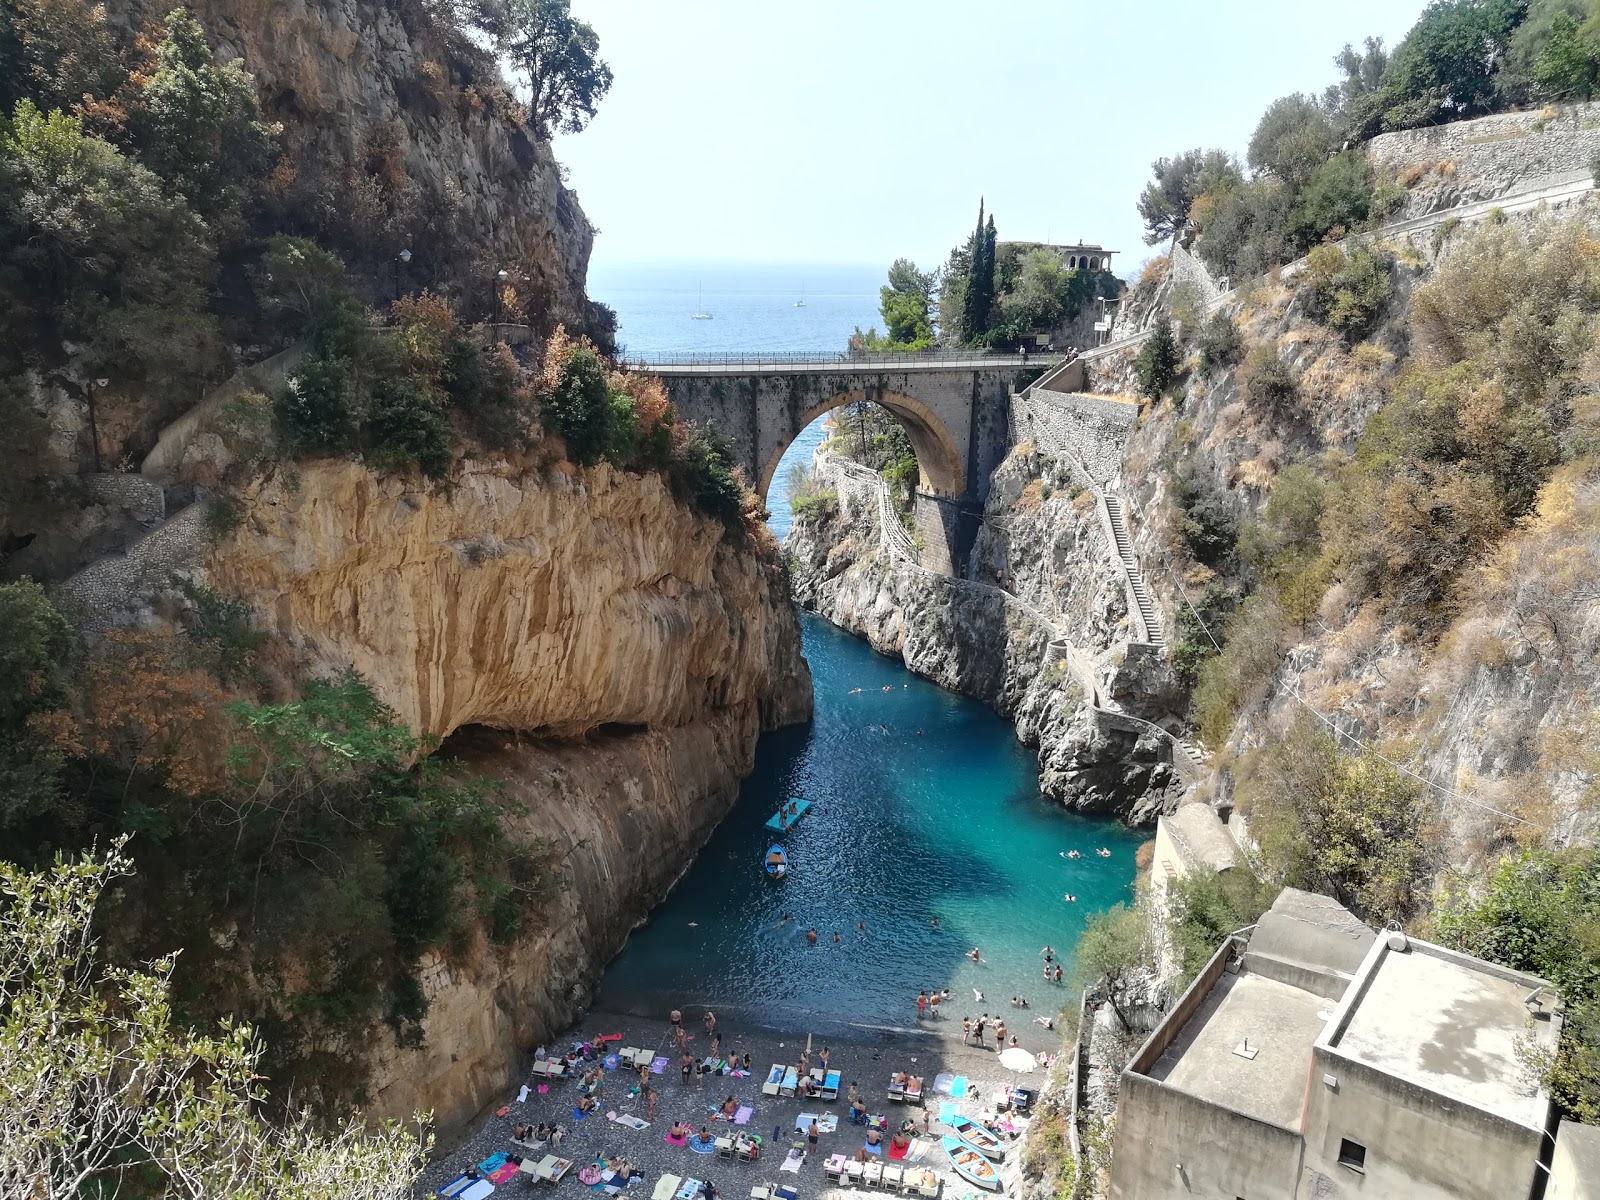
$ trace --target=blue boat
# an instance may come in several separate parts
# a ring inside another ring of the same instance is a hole
[[[986,1157],[956,1137],[946,1135],[942,1139],[943,1147],[953,1167],[962,1177],[979,1187],[989,1190],[998,1190],[1000,1186],[999,1174],[994,1164]]]
[[[781,845],[774,845],[769,848],[765,861],[765,869],[768,876],[775,880],[781,879],[786,876],[788,868],[786,853]]]
[[[986,1157],[1000,1162],[1005,1156],[1004,1146],[998,1134],[990,1128],[963,1116],[958,1116],[946,1123],[954,1130],[957,1138]]]
[[[812,805],[810,801],[798,798],[791,798],[786,805],[765,822],[767,827],[781,832],[791,827],[802,818]]]

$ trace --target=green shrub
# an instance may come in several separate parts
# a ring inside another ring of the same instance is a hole
[[[792,495],[789,501],[791,510],[796,517],[822,524],[830,521],[838,515],[839,510],[838,493],[833,490],[823,490],[804,495]]]
[[[743,490],[733,475],[733,455],[727,440],[715,431],[695,430],[685,441],[674,465],[672,477],[681,495],[704,513],[721,521],[731,530],[741,528],[743,513]]]
[[[285,442],[293,452],[340,452],[350,448],[354,440],[354,417],[349,359],[312,354],[304,360],[279,397],[276,407]]]
[[[1228,934],[1255,923],[1270,906],[1275,892],[1242,862],[1222,873],[1200,869],[1170,880],[1168,884],[1168,927],[1182,982],[1178,991],[1197,975]]]
[[[1213,370],[1232,365],[1238,361],[1243,347],[1243,340],[1237,325],[1230,315],[1221,310],[1212,314],[1200,329],[1197,341],[1201,364],[1204,370]]]
[[[1223,628],[1223,652],[1201,664],[1192,701],[1193,715],[1204,742],[1218,747],[1225,742],[1241,709],[1265,687],[1280,662],[1284,617],[1274,598],[1262,592],[1249,597]]]
[[[206,531],[213,541],[222,542],[232,537],[242,520],[243,512],[239,505],[230,497],[219,494],[213,494],[204,501],[203,520]]]
[[[1299,395],[1295,379],[1287,366],[1271,346],[1259,344],[1252,348],[1245,357],[1240,374],[1244,387],[1244,396],[1247,406],[1257,415],[1280,421],[1291,418],[1297,412]]]
[[[571,460],[582,465],[594,465],[614,447],[616,428],[616,412],[603,363],[591,349],[580,348],[571,355],[556,385],[544,399],[541,412],[546,426],[561,436]]]
[[[1359,228],[1369,219],[1374,197],[1372,173],[1364,152],[1350,149],[1316,166],[1291,216],[1290,236],[1297,247],[1310,247],[1327,237]]]
[[[451,337],[445,347],[439,382],[452,407],[464,415],[473,433],[491,449],[508,450],[521,443],[526,435],[526,417],[519,402],[517,362],[510,355],[497,348],[487,352],[466,338]]]
[[[1317,247],[1308,257],[1304,288],[1309,312],[1352,340],[1357,340],[1370,331],[1389,300],[1392,258],[1365,246],[1358,246],[1348,253],[1336,244]]]
[[[1438,834],[1428,823],[1417,783],[1371,753],[1344,753],[1320,721],[1304,712],[1285,734],[1271,737],[1240,766],[1237,793],[1268,869],[1286,884],[1331,895],[1368,921],[1378,922],[1408,917],[1424,898]]]
[[[64,763],[62,753],[31,726],[32,719],[65,706],[68,696],[67,686],[77,641],[71,625],[37,584],[27,580],[0,585],[0,830],[10,830],[60,804],[60,779]]]
[[[208,586],[183,580],[179,586],[193,607],[185,618],[184,632],[194,645],[201,663],[225,685],[247,678],[252,672],[255,655],[267,642],[267,635],[255,628],[251,606],[242,599],[225,596]]]
[[[1170,320],[1164,317],[1157,322],[1151,335],[1141,348],[1135,366],[1140,394],[1153,400],[1158,399],[1176,382],[1181,361],[1181,355]]]
[[[446,478],[453,460],[451,429],[442,409],[417,380],[409,377],[382,379],[374,385],[367,415],[367,425],[372,442],[367,459],[382,470],[399,470],[415,465],[428,479]]]
[[[1172,495],[1180,511],[1179,533],[1188,552],[1195,560],[1208,566],[1217,567],[1227,560],[1236,546],[1238,534],[1238,517],[1232,504],[1224,492],[1215,486],[1191,463],[1186,463],[1171,473]]]

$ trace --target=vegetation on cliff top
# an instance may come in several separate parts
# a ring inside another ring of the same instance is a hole
[[[210,1033],[190,1028],[174,1009],[172,981],[176,956],[166,955],[145,966],[121,971],[99,962],[92,922],[114,885],[133,874],[120,839],[105,858],[63,859],[31,872],[0,861],[0,1100],[0,1194],[64,1199],[92,1195],[259,1198],[292,1195],[312,1200],[401,1200],[424,1165],[427,1144],[397,1124],[317,1126],[303,1112],[278,1125],[263,1119],[263,1048],[251,1030],[227,1020]]]

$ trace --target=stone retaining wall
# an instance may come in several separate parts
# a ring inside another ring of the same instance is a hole
[[[1500,197],[1586,176],[1600,150],[1600,103],[1562,105],[1552,109],[1504,113],[1473,120],[1380,135],[1367,144],[1368,155],[1376,166],[1394,173],[1423,172],[1412,184],[1408,200],[1395,219],[1410,219],[1455,206]]]
[[[1080,462],[1096,485],[1104,485],[1120,473],[1123,446],[1138,416],[1138,407],[1134,404],[1082,395],[1041,394],[1036,392],[1012,397],[1010,431],[1013,444],[1030,441],[1047,454],[1066,455]]]
[[[85,632],[100,633],[130,615],[130,606],[145,603],[151,590],[200,565],[211,539],[205,521],[206,502],[198,500],[129,546],[125,553],[100,559],[63,582],[56,591],[63,604],[80,611]]]

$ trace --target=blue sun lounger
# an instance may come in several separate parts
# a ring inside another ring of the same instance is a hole
[[[820,1090],[820,1099],[827,1101],[836,1101],[842,1074],[838,1071],[829,1070],[826,1075]]]
[[[788,1067],[784,1074],[780,1090],[780,1095],[790,1097],[795,1095],[798,1083],[798,1073],[794,1067]]]
[[[769,819],[765,823],[767,827],[781,832],[791,827],[803,817],[811,806],[811,801],[797,798],[791,798],[789,802]],[[791,815],[789,811],[791,807],[795,810]]]

